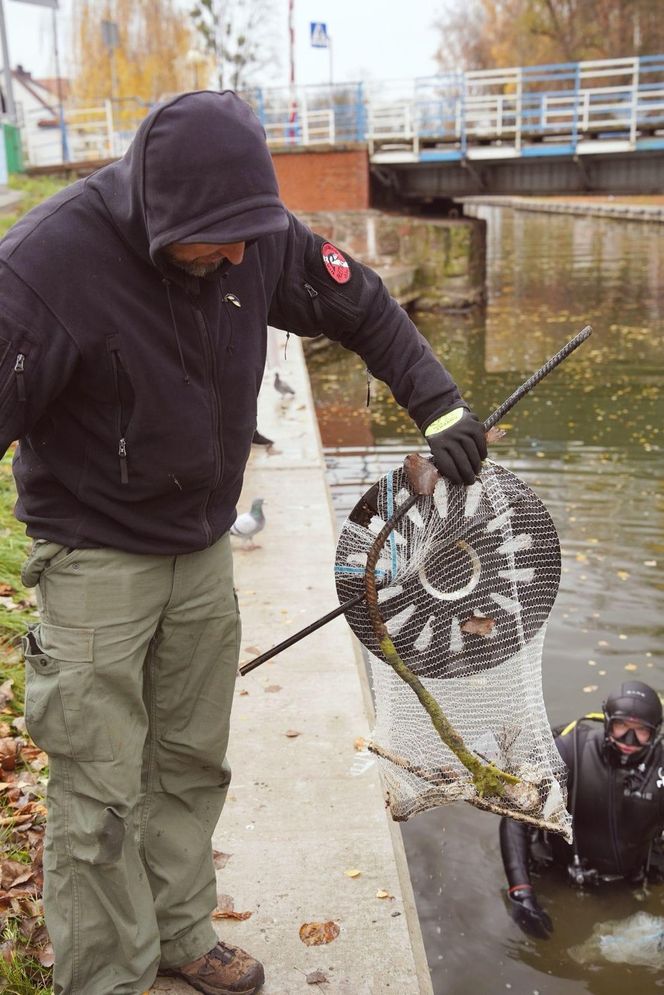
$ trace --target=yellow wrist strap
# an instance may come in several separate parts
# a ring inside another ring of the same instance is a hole
[[[439,433],[449,428],[458,422],[464,416],[465,408],[457,408],[439,417],[427,427],[424,433],[426,438]]]

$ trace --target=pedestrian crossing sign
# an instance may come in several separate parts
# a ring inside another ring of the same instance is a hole
[[[327,31],[327,27],[326,23],[320,22],[310,22],[310,38],[312,47],[327,48],[329,47],[329,37]]]

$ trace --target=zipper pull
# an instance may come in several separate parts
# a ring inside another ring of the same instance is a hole
[[[118,453],[120,459],[121,481],[122,484],[128,484],[127,448],[125,438],[120,438]]]
[[[371,397],[371,391],[372,375],[368,367],[366,367],[366,380],[367,386],[366,407],[370,407]]]
[[[239,299],[235,294],[231,293],[226,293],[223,298],[224,302],[232,303],[236,308],[241,308],[241,303]]]
[[[22,402],[26,402],[26,396],[24,374],[25,356],[22,352],[17,354],[14,370],[16,377],[16,383],[18,400]]]
[[[320,301],[318,300],[319,294],[311,284],[305,282],[304,287],[311,300],[313,309],[316,319],[322,327],[324,321]]]

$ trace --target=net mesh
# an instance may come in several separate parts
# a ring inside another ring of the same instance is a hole
[[[414,692],[384,659],[364,602],[345,612],[349,624],[370,653],[376,712],[373,747],[382,765],[392,817],[403,821],[416,813],[454,800],[465,800],[560,832],[571,840],[571,821],[565,806],[565,768],[554,745],[544,705],[541,684],[541,657],[547,619],[557,592],[560,575],[560,549],[555,527],[542,502],[524,482],[500,465],[487,460],[478,483],[466,488],[439,479],[432,497],[421,497],[392,530],[377,561],[378,608],[398,655],[432,695],[472,756],[515,777],[519,783],[506,785],[503,792],[483,797],[472,775],[453,750],[443,742]],[[335,574],[340,602],[363,592],[367,554],[386,521],[412,495],[404,469],[398,469],[382,478],[360,501],[343,526],[337,548]]]

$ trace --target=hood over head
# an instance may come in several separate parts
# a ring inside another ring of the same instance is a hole
[[[233,92],[199,91],[180,95],[154,108],[141,124],[132,143],[124,157],[90,177],[87,184],[101,196],[116,226],[135,251],[163,269],[162,249],[173,242],[197,242],[215,244],[249,241],[288,228],[287,212],[280,199],[275,172],[262,126],[249,106]]]

